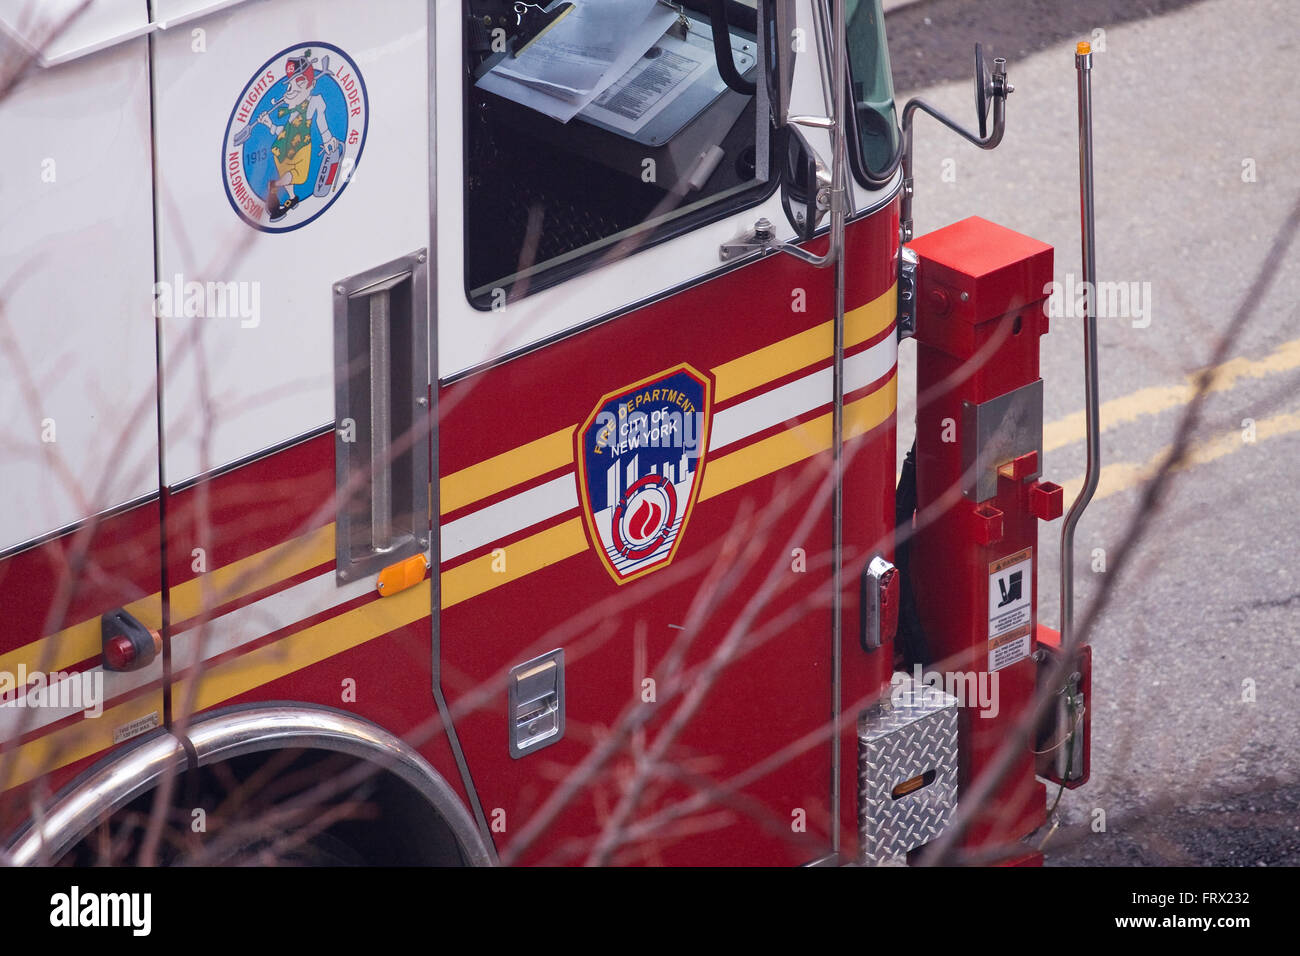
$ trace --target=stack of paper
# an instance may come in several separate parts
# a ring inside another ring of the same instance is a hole
[[[575,0],[574,10],[541,36],[518,57],[506,56],[480,78],[477,85],[567,123],[628,72],[671,26],[676,18],[675,10],[655,0]]]

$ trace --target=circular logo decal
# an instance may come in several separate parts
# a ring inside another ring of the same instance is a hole
[[[625,558],[637,560],[650,556],[667,542],[676,519],[677,499],[673,484],[660,476],[651,474],[642,478],[632,486],[616,508],[612,518],[613,543],[617,551]]]
[[[367,91],[356,64],[339,48],[322,42],[293,46],[276,54],[261,67],[239,95],[226,127],[222,165],[226,193],[234,210],[248,225],[265,232],[286,232],[306,225],[325,212],[345,189],[362,154],[368,123]]]

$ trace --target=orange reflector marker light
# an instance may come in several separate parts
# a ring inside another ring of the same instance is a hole
[[[934,770],[930,770],[925,773],[905,781],[895,786],[891,792],[891,797],[895,799],[916,791],[933,782],[937,775]]]
[[[1087,41],[1079,41],[1076,48],[1077,55],[1088,55],[1091,51],[1090,43]]]
[[[416,585],[423,581],[430,565],[424,554],[418,554],[383,569],[379,574],[376,587],[381,596],[391,596]]]

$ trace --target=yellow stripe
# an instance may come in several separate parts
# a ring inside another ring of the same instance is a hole
[[[574,518],[563,523],[442,573],[441,607],[447,608],[586,550],[588,545],[581,518]]]
[[[197,616],[204,611],[204,590],[216,605],[227,603],[334,560],[335,556],[335,527],[332,523],[321,528],[249,556],[170,588],[172,622],[178,623]]]
[[[334,558],[334,524],[329,525],[171,588],[172,620],[181,621],[200,615],[204,608],[204,593],[219,603],[235,600],[326,563]],[[449,607],[588,549],[581,520],[576,518],[504,548],[505,569],[495,572],[491,553],[442,575],[442,607]],[[441,512],[447,513],[572,462],[572,428],[561,430],[440,479]],[[701,492],[702,501],[829,448],[829,415],[711,462]],[[833,323],[827,322],[712,370],[718,382],[716,400],[725,400],[830,357]],[[16,671],[20,663],[31,669],[60,670],[97,655],[101,649],[100,620],[97,616],[0,656],[0,670]],[[77,743],[58,766],[112,746],[112,728],[149,712],[152,695],[114,707],[88,732],[79,724],[20,747],[30,778],[49,769],[49,748],[58,747],[55,739],[76,734]],[[846,348],[878,336],[893,321],[896,290],[893,286],[886,293],[846,316]],[[846,407],[846,438],[872,428],[892,412],[896,399],[896,380],[871,395]],[[155,594],[125,606],[127,610],[151,628],[161,627],[161,595]],[[237,659],[262,661],[293,638],[289,638]],[[281,676],[331,655],[323,655],[285,670],[282,665],[263,672]],[[403,607],[427,592],[427,585],[402,595]],[[394,598],[375,604],[397,614]],[[348,619],[363,608],[330,621]]]
[[[172,621],[183,621],[202,614],[204,589],[219,603],[235,600],[330,561],[334,556],[334,524],[265,550],[171,588]],[[572,426],[553,433],[439,479],[440,512],[446,514],[518,484],[572,463]],[[719,382],[714,400],[721,401],[830,357],[832,324],[828,322],[711,370]],[[100,620],[97,616],[0,655],[0,670],[15,672],[22,663],[30,670],[61,670],[101,653]],[[846,348],[866,341],[883,331],[894,320],[896,286],[846,316]],[[128,605],[125,609],[153,629],[161,628],[161,599],[157,593]],[[232,588],[246,573],[248,578]],[[48,663],[42,656],[51,653]]]
[[[573,460],[572,438],[574,425],[443,477],[440,481],[440,513],[446,514],[548,472],[570,465]],[[831,357],[833,348],[833,322],[826,322],[711,369],[716,382],[714,400],[722,402]],[[849,348],[869,340],[888,328],[896,316],[897,295],[896,284],[870,302],[845,315],[845,347]]]
[[[193,705],[200,712],[429,616],[430,582],[425,583],[387,599],[374,601],[203,671]],[[589,549],[581,518],[574,518],[501,549],[497,571],[491,553],[442,574],[442,607],[447,608]],[[150,694],[112,708],[95,722],[82,721],[19,747],[9,781],[0,784],[1,791],[113,746],[113,729],[160,708],[160,695]],[[830,414],[708,463],[701,498],[714,496],[830,448]],[[896,375],[870,395],[845,406],[845,438],[857,437],[880,424],[892,413],[896,403]],[[188,677],[177,683],[173,698],[179,704],[187,700],[193,678]],[[320,543],[315,532],[287,544]],[[709,481],[719,465],[724,478]],[[273,558],[288,561],[289,555],[282,552]]]
[[[832,414],[827,414],[783,431],[730,454],[707,462],[699,501],[704,501],[830,449],[832,444]],[[844,405],[844,440],[859,436],[880,424],[895,411],[897,394],[897,377],[895,373],[882,387],[862,398]]]
[[[715,380],[715,401],[722,402],[831,357],[833,349],[833,320],[811,328],[712,369]],[[896,285],[874,300],[845,315],[845,347],[849,348],[867,341],[887,328],[896,319]]]
[[[1100,408],[1100,419],[1104,430],[1187,404],[1194,395],[1198,376],[1194,375],[1184,384],[1149,387],[1103,403]],[[1262,378],[1275,373],[1300,369],[1300,339],[1284,343],[1262,359],[1234,358],[1211,370],[1212,380],[1207,392],[1214,393],[1230,390],[1242,380]],[[1085,412],[1078,411],[1044,427],[1044,451],[1050,451],[1083,440],[1086,436]]]
[[[441,607],[445,609],[589,549],[581,518],[574,518],[442,573]],[[707,463],[699,501],[704,501],[830,449],[832,441],[832,415],[827,414]],[[875,428],[893,414],[897,398],[897,376],[892,374],[889,380],[874,392],[845,406],[845,440],[853,439]]]
[[[430,616],[430,581],[426,581],[392,597],[373,601],[250,652],[205,669],[200,677],[193,710],[201,711],[422,619]],[[193,677],[187,677],[177,683],[172,699],[178,706],[187,701]]]
[[[445,514],[523,482],[572,463],[573,457],[572,443],[573,425],[441,478],[439,483],[440,495],[440,513]]]
[[[0,767],[9,767],[6,779],[0,782],[0,792],[27,782],[68,764],[103,751],[114,745],[113,731],[137,719],[157,711],[161,721],[162,697],[159,689],[105,710],[99,718],[87,718],[21,746],[13,753],[0,753]]]
[[[265,550],[171,588],[172,620],[179,622],[198,616],[204,610],[204,588],[216,603],[232,601],[326,563],[335,557],[334,524]],[[440,479],[440,512],[450,512],[572,462],[572,428],[560,430]],[[833,323],[828,322],[711,370],[718,383],[716,400],[722,401],[831,356]],[[100,620],[97,616],[0,656],[0,670],[15,671],[21,662],[30,669],[60,670],[100,653]],[[846,348],[868,340],[887,328],[894,318],[896,287],[891,287],[886,293],[846,315]],[[127,606],[127,610],[151,628],[161,628],[161,604],[158,593]],[[56,650],[47,666],[41,658],[50,644]],[[495,575],[489,579],[498,584],[510,579]],[[707,498],[708,482],[702,490]]]
[[[194,703],[196,713],[429,616],[430,585],[427,580],[420,585],[387,599],[377,600],[303,630],[281,640],[209,668],[202,673]],[[17,786],[54,769],[112,747],[114,729],[161,708],[161,692],[155,692],[106,710],[100,718],[81,721],[19,747],[15,756],[0,755],[0,761],[14,759],[8,780],[0,784],[0,791]],[[172,699],[179,705],[187,700],[193,678],[188,677],[176,683]]]
[[[334,524],[274,546],[171,588],[172,620],[177,623],[196,616],[203,611],[203,588],[207,588],[211,599],[219,604],[234,600],[331,561],[334,557]],[[99,655],[102,649],[101,617],[97,616],[0,655],[0,671],[15,673],[21,664],[29,671],[58,671]],[[151,629],[161,629],[161,595],[156,593],[123,606],[125,610]]]
[[[79,662],[100,654],[102,650],[101,616],[96,616],[0,655],[0,672],[15,673],[21,664],[30,672],[38,670],[49,672],[63,670]],[[126,604],[123,609],[155,631],[161,627],[161,601],[159,593]]]
[[[1171,449],[1167,446],[1148,462],[1118,462],[1103,466],[1094,500],[1098,500],[1139,486],[1151,480],[1168,457]],[[1244,441],[1242,431],[1235,430],[1227,434],[1192,446],[1178,470],[1182,471],[1197,465],[1208,464],[1240,451],[1253,448],[1254,444]],[[1281,414],[1256,422],[1255,442],[1300,432],[1300,412]],[[1073,500],[1082,486],[1083,477],[1062,483],[1066,502]]]

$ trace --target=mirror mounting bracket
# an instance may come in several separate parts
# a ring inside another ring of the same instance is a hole
[[[1005,132],[1005,109],[1006,97],[1015,90],[1007,79],[1005,58],[994,58],[991,75],[985,67],[981,44],[975,44],[975,77],[979,134],[973,133],[934,107],[918,98],[910,99],[903,109],[902,126],[904,143],[902,156],[903,178],[900,208],[900,238],[904,245],[913,239],[912,203],[914,195],[913,160],[913,126],[915,113],[919,110],[928,114],[980,149],[990,150],[999,145]],[[987,118],[990,105],[993,112],[993,127],[987,131]]]

